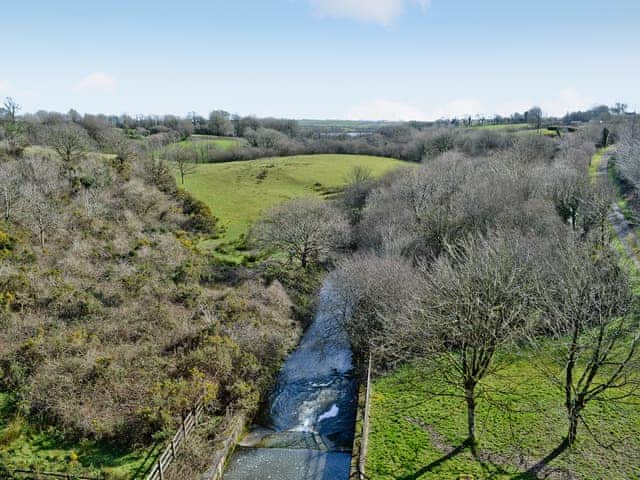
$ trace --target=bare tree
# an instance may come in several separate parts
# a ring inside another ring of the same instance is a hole
[[[193,160],[192,152],[188,149],[187,149],[177,147],[170,150],[168,153],[169,160],[174,164],[175,168],[180,176],[182,186],[185,184],[185,177],[197,171],[197,165]]]
[[[354,351],[365,359],[371,351],[374,355],[377,365],[392,366],[410,357],[396,330],[397,318],[408,304],[418,295],[422,288],[422,278],[408,260],[398,255],[390,254],[377,254],[369,252],[357,254],[341,261],[331,275],[331,284],[334,290],[333,300],[344,314],[346,328],[350,336]]]
[[[340,197],[340,201],[341,205],[351,218],[352,223],[357,223],[360,219],[363,208],[365,207],[367,198],[372,189],[374,177],[370,169],[360,166],[355,166],[345,178],[346,185]]]
[[[105,129],[99,133],[99,141],[102,147],[107,151],[116,155],[116,161],[119,163],[125,163],[130,161],[135,155],[135,150],[130,139],[120,131],[115,129]]]
[[[21,110],[22,107],[11,97],[6,97],[4,102],[3,107],[0,111],[5,115],[6,115],[10,123],[15,123],[16,119],[17,112]]]
[[[579,214],[583,238],[590,237],[592,241],[596,242],[603,247],[609,244],[611,232],[609,221],[609,216],[614,196],[610,182],[604,180],[588,187],[581,199],[579,209]]]
[[[554,342],[545,342],[545,348],[555,368],[545,369],[554,383],[563,392],[568,422],[566,446],[571,446],[575,441],[580,421],[588,427],[584,414],[588,405],[602,399],[611,404],[637,396],[640,385],[640,357],[639,352],[640,328],[633,312],[634,301],[627,274],[623,270],[616,255],[597,244],[587,243],[581,244],[568,243],[552,266],[553,274],[543,290],[549,313],[545,326],[553,338]]]
[[[302,268],[306,269],[325,258],[335,250],[345,247],[348,243],[350,235],[349,223],[344,214],[332,205],[316,198],[299,198],[271,209],[257,222],[253,230],[252,235],[257,243],[264,248],[286,253],[291,261],[298,261]]]
[[[442,372],[445,380],[459,390],[466,403],[468,440],[473,446],[476,441],[476,405],[483,392],[478,388],[486,377],[496,372],[501,365],[496,355],[499,349],[525,336],[532,326],[533,313],[537,307],[535,299],[536,279],[532,249],[525,238],[494,234],[486,238],[469,239],[456,246],[449,247],[447,255],[441,256],[427,272],[423,297],[417,309],[406,314],[410,317],[403,327],[395,330],[403,332],[408,341],[418,342],[411,347],[433,360]]]
[[[525,115],[526,121],[531,125],[535,127],[537,131],[541,130],[543,115],[541,108],[537,106],[534,106],[527,111]]]
[[[550,181],[550,192],[557,212],[563,221],[569,223],[574,231],[576,230],[578,221],[578,214],[580,210],[582,199],[588,189],[588,183],[585,175],[574,168],[566,165],[562,165],[552,170],[552,175],[549,175]]]
[[[348,185],[361,184],[370,182],[374,179],[371,169],[366,167],[357,165],[351,169],[349,173],[345,177],[345,183]]]
[[[55,193],[60,191],[63,185],[58,169],[53,162],[43,159],[28,159],[21,163],[21,191],[22,195],[21,206],[21,221],[37,235],[42,249],[45,245],[47,233],[60,224],[61,218],[55,197]]]
[[[633,186],[636,191],[640,188],[640,123],[634,115],[634,119],[620,127],[620,141],[615,156],[615,165],[622,177]]]
[[[17,201],[21,195],[21,191],[20,186],[21,182],[18,163],[14,160],[0,164],[0,192],[2,203],[3,217],[6,222],[10,220]]]
[[[99,142],[105,150],[115,155],[112,163],[117,172],[126,179],[130,177],[131,164],[134,158],[136,158],[138,152],[134,144],[125,134],[118,130],[114,129],[106,129],[101,132]]]
[[[67,168],[72,168],[81,157],[88,147],[89,139],[88,135],[84,129],[76,124],[68,123],[51,125],[47,133],[47,142],[53,148],[63,161]]]
[[[628,106],[627,104],[619,102],[616,102],[614,106],[611,110],[615,113],[618,114],[623,114],[627,110]]]

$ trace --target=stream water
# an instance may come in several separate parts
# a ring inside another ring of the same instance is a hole
[[[320,292],[318,309],[314,321],[304,335],[298,348],[289,356],[280,372],[275,389],[271,396],[264,426],[254,428],[241,443],[230,461],[223,480],[258,480],[262,479],[287,480],[348,480],[356,410],[356,382],[353,375],[353,362],[348,337],[342,325],[343,316],[332,301],[332,286],[326,281]]]

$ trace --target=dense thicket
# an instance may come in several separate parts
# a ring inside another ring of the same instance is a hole
[[[557,363],[553,381],[564,388],[568,422],[567,445],[575,440],[579,420],[588,403],[611,389],[620,389],[619,398],[627,398],[639,383],[638,325],[633,314],[628,274],[619,266],[619,259],[611,244],[607,216],[612,200],[605,185],[587,178],[588,168],[604,128],[593,123],[559,140],[533,136],[495,137],[503,141],[487,143],[460,133],[432,159],[428,156],[421,167],[399,171],[378,183],[369,181],[346,191],[342,204],[354,220],[354,235],[359,253],[339,263],[333,275],[337,301],[345,312],[354,347],[363,357],[371,351],[379,368],[388,368],[415,357],[427,360],[456,388],[468,406],[469,441],[475,443],[475,406],[483,394],[483,380],[498,371],[509,358],[498,353],[515,344],[546,342],[552,336],[558,348],[545,347]],[[357,215],[353,215],[353,192],[357,192]],[[633,140],[628,140],[621,152],[634,149]],[[637,165],[638,154],[629,154]]]
[[[297,338],[298,328],[291,318],[291,302],[277,281],[267,288],[259,278],[238,280],[233,287],[215,281],[222,276],[217,265],[199,253],[195,245],[199,235],[214,235],[216,222],[208,207],[177,187],[170,166],[152,154],[149,138],[144,142],[133,140],[98,117],[66,118],[45,114],[5,121],[3,131],[13,132],[38,148],[15,150],[5,138],[0,170],[0,196],[2,207],[0,230],[0,390],[13,394],[21,414],[43,425],[53,425],[70,437],[104,439],[130,446],[174,429],[180,418],[202,394],[215,410],[231,405],[254,409],[268,388],[281,359]]]

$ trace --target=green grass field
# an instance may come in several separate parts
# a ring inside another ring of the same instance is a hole
[[[236,147],[241,144],[241,140],[237,138],[227,137],[220,137],[209,135],[200,135],[194,134],[188,139],[179,143],[179,145],[196,147],[200,146],[203,142],[221,149],[228,150]]]
[[[231,150],[242,145],[246,141],[235,138],[210,136],[211,135],[192,135],[187,139],[164,147],[163,152],[168,153],[177,149],[188,152],[193,161],[197,163],[203,163],[216,162],[217,156],[225,151]]]
[[[425,375],[423,368],[407,366],[375,382],[372,397],[371,428],[367,475],[375,480],[407,479],[458,479],[460,475],[469,474],[475,479],[528,479],[524,473],[534,461],[542,459],[561,443],[566,432],[566,424],[562,393],[539,368],[546,363],[545,356],[528,349],[511,356],[511,365],[487,382],[487,397],[479,404],[477,423],[481,461],[476,460],[468,448],[448,455],[451,450],[462,445],[466,437],[466,410],[462,398],[450,396],[434,396],[429,393],[438,389],[451,394],[451,387],[441,384],[437,375]],[[588,405],[586,417],[601,441],[606,444],[613,432],[622,437],[630,435],[613,450],[602,449],[582,425],[575,448],[564,453],[550,464],[567,469],[583,479],[615,479],[640,478],[640,467],[637,459],[640,454],[640,439],[632,434],[640,429],[640,399],[627,404],[614,406],[605,402],[598,402]],[[520,453],[529,462],[526,468],[521,463]]]
[[[499,131],[503,133],[512,133],[520,135],[537,134],[554,137],[557,136],[556,132],[543,127],[539,132],[537,129],[526,123],[509,123],[507,124],[488,124],[483,126],[479,125],[475,125],[467,128],[470,128],[474,130],[481,129],[485,129]]]
[[[120,449],[104,443],[88,440],[76,442],[66,440],[62,434],[53,429],[40,430],[32,426],[16,412],[11,398],[8,394],[0,393],[0,464],[10,469],[38,470],[50,472],[61,472],[82,475],[96,475],[103,473],[110,479],[132,480],[142,478],[155,459],[161,449],[161,445],[133,452]]]
[[[344,186],[347,175],[356,166],[366,167],[376,176],[407,163],[387,158],[351,155],[305,155],[290,157],[272,158],[248,161],[198,165],[196,172],[186,177],[185,188],[201,200],[208,204],[224,229],[220,240],[227,243],[237,242],[247,233],[251,224],[268,208],[296,197],[307,196],[326,196],[336,192]]]
[[[498,130],[511,131],[513,132],[523,130],[527,130],[531,128],[528,123],[513,123],[495,124],[491,124],[487,123],[486,125],[474,125],[470,128],[477,129],[483,129]]]

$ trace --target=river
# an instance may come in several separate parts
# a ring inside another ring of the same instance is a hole
[[[332,301],[333,295],[330,283],[325,281],[319,295],[319,304],[314,321],[304,335],[298,347],[288,358],[280,371],[276,386],[271,396],[263,426],[253,428],[241,443],[231,459],[224,475],[224,480],[348,480],[356,410],[357,389],[351,350],[347,334],[342,326],[343,315]]]

